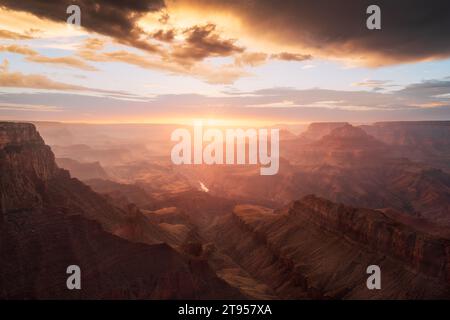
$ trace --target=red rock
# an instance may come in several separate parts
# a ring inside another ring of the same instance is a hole
[[[68,172],[57,167],[52,153],[31,124],[0,123],[0,190],[1,194],[0,231],[0,298],[5,299],[169,299],[243,298],[242,294],[222,280],[212,271],[206,260],[185,256],[164,243],[150,245],[145,243],[161,242],[166,234],[149,222],[139,210],[133,207],[126,211],[116,208],[104,198],[76,179],[71,178]],[[81,290],[68,290],[66,286],[66,267],[74,264],[81,267]]]

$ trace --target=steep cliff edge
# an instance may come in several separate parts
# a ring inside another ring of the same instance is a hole
[[[294,216],[302,216],[298,218],[312,221],[322,228],[345,235],[349,239],[368,246],[372,250],[379,251],[403,261],[411,268],[426,275],[450,282],[450,229],[436,227],[422,228],[414,224],[409,225],[401,222],[393,215],[388,216],[379,211],[367,209],[355,208],[338,204],[313,196],[308,196],[299,201],[294,202],[288,214]]]
[[[1,212],[23,208],[24,209],[30,208],[42,204],[43,199],[39,191],[43,189],[49,180],[53,177],[58,174],[59,170],[55,164],[54,157],[49,147],[44,144],[44,142],[32,125],[8,123],[0,123],[0,147],[1,181],[0,189],[1,197]]]
[[[450,299],[450,237],[447,229],[433,228],[429,226],[420,228],[394,217],[375,210],[354,208],[338,204],[313,196],[308,196],[277,213],[257,206],[245,205],[236,206],[232,214],[218,222],[211,231],[216,235],[216,243],[221,244],[221,249],[232,257],[259,280],[269,285],[281,298],[362,299],[420,299],[441,298]],[[382,290],[369,290],[366,286],[367,275],[366,268],[370,265],[379,265],[381,269]]]
[[[217,277],[204,260],[183,255],[163,243],[149,245],[135,241],[147,243],[158,240],[160,230],[146,223],[145,217],[134,211],[126,212],[115,207],[78,180],[71,178],[68,172],[57,167],[52,153],[31,124],[0,123],[0,183],[1,201],[0,224],[0,299],[69,299],[78,298],[87,299],[116,298],[129,299],[186,298],[190,299],[225,298],[241,298],[242,294]],[[68,290],[66,286],[66,267],[74,264],[81,267],[81,290]],[[135,219],[141,220],[143,227],[136,230]]]

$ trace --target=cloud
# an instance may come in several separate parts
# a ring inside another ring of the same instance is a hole
[[[0,52],[8,52],[18,54],[31,56],[33,55],[37,55],[38,53],[34,50],[28,47],[29,46],[13,45],[0,45]]]
[[[74,2],[81,7],[81,26],[87,30],[111,37],[120,43],[144,50],[151,54],[146,58],[132,56],[130,63],[141,67],[167,71],[184,75],[191,74],[210,83],[230,83],[242,76],[250,75],[241,67],[248,66],[256,66],[265,62],[270,57],[265,53],[247,53],[244,47],[237,44],[237,40],[227,36],[214,23],[198,24],[186,27],[175,27],[171,24],[170,16],[162,0],[133,1],[125,3],[121,3],[111,0],[80,0]],[[72,1],[49,1],[45,2],[34,0],[21,4],[11,0],[0,0],[0,4],[12,10],[23,11],[31,13],[38,17],[64,23],[67,15],[61,15]],[[95,53],[91,51],[102,51],[105,46],[105,40],[96,37],[86,41],[83,47],[79,48],[79,57],[92,61],[119,61],[124,62],[123,53]],[[62,65],[92,71],[96,69],[76,57],[46,57],[35,54],[24,54],[27,60],[32,62]],[[149,13],[155,13],[160,16],[160,21],[153,25],[152,29],[143,29],[145,24],[141,25],[139,21]],[[201,63],[207,58],[235,57],[235,64],[224,64],[217,66]],[[283,52],[272,56],[273,59],[304,60],[309,56]],[[216,74],[218,70],[224,74]]]
[[[75,57],[69,57],[71,56],[63,57],[49,57],[40,55],[38,52],[32,49],[27,46],[15,45],[0,45],[0,52],[7,52],[24,55],[26,56],[26,60],[31,62],[49,64],[53,64],[81,69],[87,71],[96,71],[97,69],[89,65],[85,62]]]
[[[376,3],[381,9],[382,30],[367,30],[366,25],[366,9],[373,1],[365,0],[330,1],[326,0],[286,0],[281,2],[274,0],[245,1],[237,0],[167,0],[167,7],[163,0],[135,0],[123,2],[112,0],[77,0],[47,1],[31,0],[27,1],[7,0],[0,0],[0,5],[13,10],[29,12],[39,17],[65,23],[67,16],[64,11],[70,4],[78,4],[82,11],[82,25],[86,30],[109,36],[121,43],[155,53],[165,51],[155,39],[171,42],[174,31],[170,29],[165,31],[157,30],[153,34],[147,34],[139,25],[139,21],[149,13],[160,14],[159,24],[169,25],[172,21],[170,10],[178,5],[202,12],[207,17],[209,13],[221,12],[239,21],[239,28],[243,36],[286,48],[295,48],[302,52],[307,52],[313,56],[349,60],[356,63],[375,67],[385,65],[445,58],[450,57],[450,33],[445,31],[450,29],[450,3],[446,0],[438,0],[430,1],[425,8],[422,0],[380,0]],[[174,48],[173,56],[186,61],[196,61],[212,56],[227,56],[243,52],[244,48],[238,45],[231,39],[218,35],[213,24],[193,26],[185,30],[186,42]],[[302,59],[302,55],[282,54],[278,56],[284,60],[293,60]],[[14,36],[9,32],[8,37]]]
[[[138,66],[142,68],[157,69],[165,69],[168,67],[162,63],[162,61],[153,58],[148,56],[141,55],[124,50],[120,50],[105,52],[99,52],[88,50],[81,50],[78,54],[84,59],[97,62],[120,62]]]
[[[122,95],[126,97],[127,93],[117,91],[96,89],[54,81],[43,75],[29,74],[24,74],[20,72],[9,72],[9,63],[7,59],[5,59],[2,64],[0,70],[0,87],[22,88],[48,90],[71,91],[82,91],[86,92],[99,93],[107,95]]]
[[[404,96],[409,96],[417,98],[424,97],[436,98],[443,97],[445,100],[445,97],[450,95],[450,80],[442,80],[434,79],[432,80],[427,80],[419,83],[411,84],[407,86],[403,89],[398,91],[398,93]],[[450,102],[448,99],[444,101]]]
[[[312,56],[309,54],[290,53],[288,52],[282,52],[280,53],[270,55],[271,59],[281,60],[288,61],[303,61],[312,59]]]
[[[308,64],[304,65],[300,68],[306,70],[308,69],[312,69],[316,67],[316,65],[312,64]]]
[[[229,56],[235,53],[240,53],[244,51],[244,48],[235,45],[236,40],[232,39],[223,39],[216,31],[216,25],[211,23],[201,26],[197,25],[186,29],[183,32],[185,39],[184,43],[178,46],[175,46],[171,56],[183,60],[192,60],[197,61],[202,60],[207,57]]]
[[[157,40],[165,42],[172,42],[174,39],[176,34],[176,30],[174,29],[163,30],[162,28],[151,34],[151,37]]]
[[[231,84],[242,77],[246,77],[251,76],[251,74],[232,64],[226,65],[222,65],[218,67],[214,67],[202,64],[204,65],[197,66],[193,73],[197,72],[202,79],[208,83],[213,84]]]
[[[444,104],[445,99],[438,99],[427,96],[412,99],[404,97],[397,91],[386,93],[362,91],[344,91],[319,89],[299,90],[288,88],[271,88],[263,90],[230,93],[219,97],[198,95],[199,94],[163,95],[155,96],[149,101],[129,101],[125,102],[112,99],[108,96],[90,96],[65,93],[1,94],[0,99],[3,103],[14,103],[61,106],[64,111],[47,115],[47,119],[61,120],[120,121],[138,121],[162,118],[172,121],[177,118],[195,118],[208,117],[253,121],[265,121],[273,123],[285,122],[332,121],[349,121],[360,122],[410,120],[450,120],[450,104]],[[84,117],[80,110],[89,110],[89,118]],[[426,101],[434,101],[439,103],[425,105]],[[27,114],[21,113],[21,118]]]
[[[82,47],[82,49],[93,50],[101,50],[103,49],[105,45],[105,41],[101,39],[97,38],[88,38],[84,43]]]
[[[360,122],[406,120],[450,120],[450,94],[450,86],[449,81],[437,79],[413,84],[402,89],[387,92],[327,90],[318,88],[303,90],[291,88],[271,88],[246,92],[233,91],[224,93],[220,96],[207,96],[196,94],[181,94],[157,95],[148,100],[136,98],[125,101],[114,98],[114,94],[88,95],[77,91],[58,93],[40,92],[31,94],[25,93],[0,93],[0,104],[5,105],[18,104],[44,106],[57,106],[61,108],[61,112],[50,112],[45,116],[49,119],[62,120],[135,121],[160,118],[169,119],[184,117],[192,118],[208,116],[218,118],[231,118],[239,120],[276,122],[335,121],[349,121]],[[0,113],[3,118],[6,113],[10,117],[23,118],[28,113],[12,110]],[[89,110],[89,118],[84,118],[80,110]],[[2,77],[0,73],[0,86]]]
[[[21,40],[28,40],[33,38],[33,37],[27,34],[22,34],[6,30],[0,29],[0,38],[4,39]]]
[[[244,49],[234,45],[234,40],[226,39],[222,39],[219,34],[215,31],[215,25],[210,24],[203,26],[197,26],[183,30],[186,38],[180,41],[169,41],[169,47],[154,54],[140,54],[126,50],[104,51],[105,41],[94,38],[86,40],[79,48],[76,54],[81,59],[94,62],[118,62],[133,65],[142,68],[162,71],[172,75],[192,76],[211,84],[230,84],[242,77],[251,75],[241,67],[245,65],[256,65],[262,63],[268,55],[261,53],[248,53],[242,52]],[[203,61],[205,57],[212,57],[233,55],[235,52],[238,56],[234,63],[216,64]],[[172,28],[174,36],[176,31]]]
[[[239,66],[249,65],[252,66],[257,66],[262,64],[266,62],[268,57],[268,54],[261,52],[245,52],[235,57],[235,64]]]
[[[25,59],[28,61],[39,63],[50,64],[54,64],[63,66],[72,67],[87,71],[97,71],[98,69],[77,58],[73,57],[49,57],[38,55],[31,55],[33,56],[29,56]]]
[[[213,66],[205,63],[197,63],[188,67],[177,63],[173,61],[164,61],[157,57],[145,56],[123,50],[106,52],[96,52],[87,50],[83,50],[78,53],[83,59],[99,62],[119,62],[133,65],[147,69],[158,70],[172,74],[191,76],[199,78],[211,84],[229,84],[244,76],[248,76],[249,74],[234,65]]]
[[[113,1],[93,1],[83,0],[76,3],[80,5],[82,15],[81,24],[85,29],[109,36],[122,44],[145,50],[150,54],[145,57],[131,53],[127,55],[123,52],[117,52],[109,53],[101,52],[105,46],[105,40],[97,37],[88,39],[77,52],[79,57],[48,57],[42,56],[37,53],[21,51],[20,53],[26,55],[26,60],[32,62],[62,65],[88,71],[95,71],[95,68],[79,58],[96,62],[119,61],[150,69],[163,70],[171,73],[185,75],[192,75],[209,83],[230,83],[242,76],[249,75],[244,70],[240,70],[238,66],[229,64],[220,66],[198,63],[209,57],[225,57],[244,52],[244,48],[236,45],[236,40],[223,37],[216,28],[215,24],[196,25],[181,29],[179,38],[175,39],[179,32],[174,28],[161,28],[151,32],[144,31],[138,24],[139,19],[150,12],[161,12],[164,19],[161,23],[168,23],[169,16],[162,10],[164,6],[162,1],[133,1],[123,4]],[[14,10],[24,10],[40,17],[64,23],[67,15],[57,16],[57,13],[65,12],[64,6],[60,3],[32,1],[26,4],[4,0],[0,0],[0,3]],[[116,14],[120,16],[113,24],[112,20]],[[125,62],[125,56],[131,60]],[[215,74],[216,70],[222,74]]]
[[[374,91],[377,91],[389,89],[389,88],[398,87],[397,85],[391,83],[393,82],[389,80],[373,80],[367,79],[359,82],[353,83],[352,82],[352,86],[363,87],[370,88]]]
[[[425,7],[423,0],[379,0],[375,2],[381,9],[382,30],[367,30],[366,25],[366,10],[369,5],[374,4],[371,0],[330,1],[326,0],[286,0],[281,2],[276,0],[243,1],[239,0],[180,0],[172,2],[174,6],[187,6],[202,11],[204,15],[218,11],[231,15],[237,16],[242,25],[242,33],[261,40],[306,50],[316,56],[346,59],[369,66],[376,66],[444,58],[450,57],[450,32],[446,32],[450,27],[450,2],[446,0],[429,1]]]
[[[9,61],[6,59],[5,58],[0,66],[0,72],[7,72],[9,68]]]
[[[82,27],[89,31],[112,37],[121,43],[133,46],[150,52],[154,52],[158,51],[158,47],[147,40],[142,38],[143,30],[137,25],[137,21],[143,16],[149,12],[155,12],[164,8],[164,0],[133,0],[127,1],[103,0],[49,0],[45,1],[35,0],[22,1],[10,0],[0,0],[0,5],[12,10],[29,12],[38,17],[65,23],[68,16],[66,12],[67,7],[75,4],[81,7],[81,23]]]
[[[46,77],[41,75],[35,75],[31,74],[29,75],[18,72],[2,72],[0,75],[0,86],[3,87],[28,88],[36,89],[57,90],[84,90],[88,91],[89,89],[84,87],[53,81]]]
[[[63,110],[62,108],[54,106],[43,105],[29,104],[6,103],[4,103],[0,102],[0,111],[6,110],[11,111],[15,111],[30,112],[28,111],[37,112],[59,112]]]
[[[312,89],[300,90],[292,88],[275,88],[246,92],[228,92],[227,95],[236,97],[233,103],[244,106],[272,106],[296,108],[295,107],[303,108],[345,110],[354,110],[358,111],[373,110],[384,111],[401,110],[441,108],[450,108],[450,81],[436,79],[408,85],[404,88],[396,90],[393,89],[388,92],[374,91],[347,91],[320,89]],[[382,85],[389,86],[390,81],[386,80],[367,80],[361,84],[375,88]],[[289,104],[285,103],[289,100]]]

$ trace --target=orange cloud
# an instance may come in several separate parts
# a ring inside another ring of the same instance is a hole
[[[53,64],[81,69],[87,71],[96,71],[97,69],[89,65],[84,61],[74,57],[48,57],[40,55],[38,52],[32,49],[27,46],[15,45],[0,45],[0,51],[7,52],[24,55],[26,56],[26,60],[32,62],[48,64]]]
[[[150,35],[157,40],[166,42],[170,42],[174,40],[176,33],[175,29],[171,29],[167,30],[160,29]]]
[[[236,56],[235,59],[235,64],[239,66],[247,65],[254,66],[260,65],[266,62],[268,57],[268,54],[261,52],[246,52],[244,53]]]
[[[19,72],[0,72],[0,86],[3,87],[28,88],[36,89],[59,90],[87,90],[89,89],[80,86],[72,85],[59,82],[53,81],[48,78],[44,76],[38,75],[29,75],[23,74]]]
[[[137,54],[123,50],[108,52],[98,52],[87,50],[82,50],[78,53],[83,59],[99,62],[117,62],[135,65],[143,68],[164,71],[173,74],[187,75],[199,78],[209,83],[216,84],[230,84],[241,77],[248,76],[248,73],[234,65],[213,66],[203,63],[197,63],[187,67],[173,61],[168,60],[166,61],[156,57],[151,57]]]
[[[276,0],[243,1],[239,0],[167,0],[168,12],[196,12],[198,17],[214,16],[218,11],[223,16],[231,16],[239,21],[239,38],[252,39],[256,42],[266,44],[266,48],[276,49],[288,52],[307,52],[315,57],[328,58],[346,61],[355,64],[374,67],[386,65],[447,58],[450,57],[450,33],[442,30],[450,30],[450,3],[446,0],[436,0],[428,3],[427,10],[423,10],[423,1],[419,0],[402,1],[380,0],[376,3],[382,9],[382,29],[375,31],[366,29],[366,10],[369,2],[357,0],[339,1],[317,0],[286,0],[281,2]],[[221,27],[236,32],[226,21]]]
[[[14,45],[0,45],[0,52],[8,52],[18,54],[31,56],[33,55],[37,55],[38,53],[34,50],[26,46]]]
[[[6,30],[0,30],[0,38],[6,39],[19,40],[25,40],[32,39],[33,37],[29,35],[25,34],[23,34]]]
[[[113,95],[127,95],[127,93],[116,91],[112,91],[96,89],[54,81],[43,75],[29,74],[24,74],[20,72],[9,72],[9,63],[7,59],[5,59],[0,67],[0,87],[24,88],[33,89],[51,90],[72,91],[81,91],[101,93],[112,96]]]
[[[38,55],[31,55],[25,59],[32,62],[48,64],[53,64],[81,69],[87,71],[97,71],[98,69],[77,58],[73,57],[49,57]]]
[[[99,50],[103,49],[104,45],[105,45],[105,41],[101,39],[97,38],[88,38],[83,45],[84,50],[85,49],[92,50]]]
[[[282,52],[280,53],[270,55],[271,59],[281,60],[288,61],[303,61],[312,59],[312,55],[308,54],[291,53],[287,52]]]

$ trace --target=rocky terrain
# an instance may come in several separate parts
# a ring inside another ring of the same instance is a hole
[[[78,180],[70,177],[68,172],[58,168],[50,148],[46,146],[32,124],[0,123],[1,212],[0,219],[0,297],[8,299],[86,298],[90,299],[119,298],[167,299],[172,298],[239,298],[244,296],[238,290],[231,287],[217,276],[204,259],[181,253],[163,242],[170,242],[170,235],[157,225],[152,223],[137,209],[126,211],[116,207]],[[66,268],[73,264],[80,265],[82,272],[82,290],[69,291],[66,287]]]
[[[415,122],[381,122],[370,125],[361,126],[362,129],[377,139],[391,146],[395,147],[393,151],[400,157],[405,157],[417,161],[425,163],[437,168],[450,172],[450,122],[446,121],[417,121]]]
[[[56,158],[56,162],[59,168],[68,170],[72,176],[77,178],[83,181],[93,179],[108,179],[108,175],[98,161],[94,162],[87,162],[83,163],[69,158]]]
[[[354,208],[338,204],[313,196],[308,196],[279,211],[274,211],[267,208],[251,205],[239,205],[231,213],[215,224],[211,231],[222,249],[259,280],[270,284],[275,293],[282,298],[293,299],[312,298],[329,299],[417,299],[450,298],[450,229],[429,228],[420,230],[395,218],[374,210]],[[367,267],[373,264],[379,265],[383,274],[383,290],[368,290],[365,283]]]
[[[280,145],[281,153],[280,170],[277,175],[269,177],[260,177],[255,166],[241,166],[239,169],[225,166],[203,166],[196,168],[189,168],[187,176],[193,181],[203,181],[209,189],[210,193],[231,199],[240,199],[240,202],[249,202],[262,204],[271,207],[279,207],[309,194],[314,194],[335,201],[359,207],[366,207],[376,209],[391,208],[408,213],[413,216],[423,217],[435,222],[450,225],[450,176],[446,170],[435,167],[430,162],[407,159],[397,152],[397,147],[377,139],[358,127],[343,123],[332,130],[328,124],[317,134],[322,124],[312,125],[313,130],[305,132],[311,139],[307,140],[300,137],[296,140],[282,141]],[[321,137],[312,140],[313,133]]]
[[[45,128],[59,144],[58,132],[64,131],[70,139],[68,150],[75,159],[57,159],[31,124],[0,123],[1,212],[0,223],[0,297],[10,299],[82,298],[143,299],[219,299],[238,298],[280,299],[450,299],[450,266],[450,177],[444,168],[434,167],[431,158],[407,158],[405,153],[397,152],[398,142],[380,134],[371,134],[366,126],[353,126],[347,123],[313,124],[301,135],[287,134],[281,142],[282,156],[279,175],[261,178],[258,166],[215,166],[175,167],[160,157],[140,158],[149,151],[125,154],[126,160],[110,160],[105,167],[101,161],[112,150],[119,150],[106,134],[93,140],[104,143],[98,152],[90,152],[95,146],[81,147],[80,158],[74,148],[79,138],[60,125],[48,124]],[[72,264],[80,265],[82,272],[83,290],[67,290],[65,283],[67,278],[66,267]],[[368,290],[366,268],[374,263],[382,269],[382,290]],[[435,142],[442,147],[434,159],[445,153],[445,143]],[[415,140],[423,139],[419,131]]]

